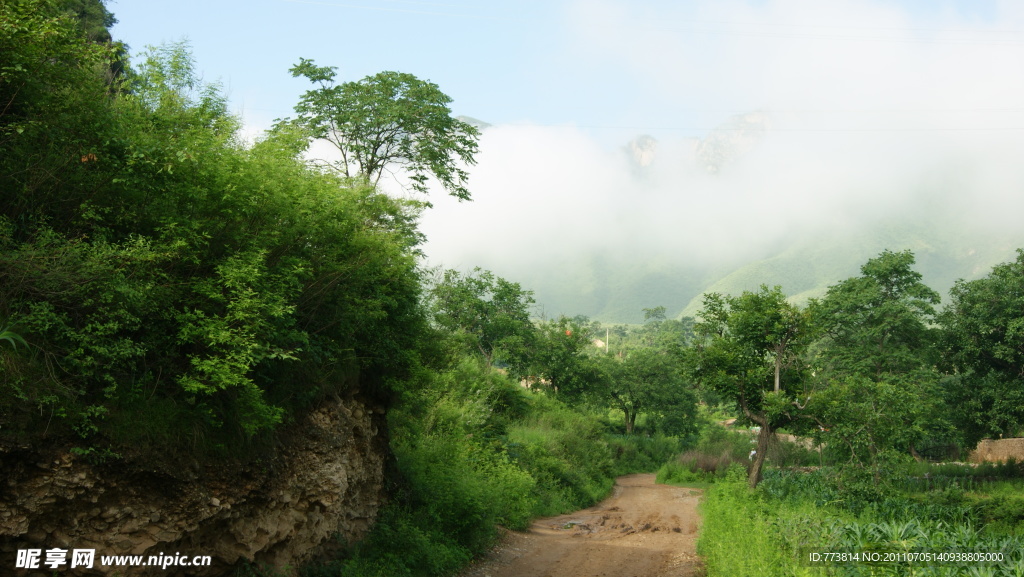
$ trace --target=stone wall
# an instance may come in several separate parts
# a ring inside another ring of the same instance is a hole
[[[1024,462],[1024,438],[1010,438],[1006,439],[992,440],[988,439],[980,441],[976,449],[972,451],[968,460],[973,463],[1006,461],[1012,458],[1019,462]]]

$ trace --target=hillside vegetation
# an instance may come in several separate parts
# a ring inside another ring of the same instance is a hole
[[[388,72],[337,84],[335,70],[302,58],[290,71],[311,81],[292,118],[282,120],[253,144],[243,143],[220,88],[200,82],[187,45],[149,48],[129,67],[123,50],[98,31],[113,22],[100,1],[83,13],[58,0],[21,0],[0,5],[0,350],[0,442],[5,446],[57,445],[92,463],[138,463],[172,472],[179,463],[260,463],[274,452],[281,432],[328,397],[360,394],[388,410],[390,500],[365,543],[334,543],[340,554],[301,569],[308,575],[451,575],[492,544],[502,527],[523,530],[532,518],[586,507],[607,494],[616,475],[662,468],[662,481],[725,482],[710,493],[705,551],[713,568],[744,520],[751,522],[740,537],[785,536],[785,548],[846,544],[891,530],[930,545],[985,546],[1020,529],[1019,516],[997,513],[988,498],[947,485],[940,494],[897,486],[927,459],[957,458],[983,437],[1019,434],[1024,428],[1024,252],[999,244],[924,220],[914,229],[890,223],[827,241],[799,239],[755,264],[722,263],[700,269],[675,266],[671,258],[591,259],[575,265],[584,288],[562,287],[563,297],[633,324],[605,324],[582,315],[537,316],[535,292],[490,271],[425,270],[418,220],[428,204],[386,196],[375,184],[385,170],[404,170],[423,191],[433,177],[455,198],[471,199],[465,166],[474,162],[477,128],[452,117],[440,87],[408,74]],[[330,165],[308,162],[303,154],[318,137],[339,148],[343,160]],[[776,431],[807,437],[828,451],[777,451]],[[777,467],[815,464],[821,476],[784,475]],[[772,552],[763,574],[795,574]],[[752,434],[728,433],[713,422],[728,416]],[[693,319],[675,315],[708,286]],[[910,521],[938,511],[944,525]],[[798,511],[808,502],[817,510],[803,526]],[[278,569],[248,566],[240,572],[271,574]],[[754,540],[734,547],[768,551]],[[989,534],[969,524],[1000,525]],[[940,498],[950,509],[928,508]]]

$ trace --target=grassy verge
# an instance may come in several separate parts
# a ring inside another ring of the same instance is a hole
[[[706,492],[702,509],[704,524],[697,551],[704,556],[709,577],[833,575],[925,575],[1024,576],[1024,542],[1018,525],[1005,518],[1017,509],[1007,505],[1001,522],[992,522],[992,507],[978,507],[978,500],[1012,499],[1020,495],[1022,482],[1004,480],[990,486],[988,493],[964,491],[955,485],[923,492],[906,491],[889,485],[867,493],[850,478],[835,471],[823,470],[812,473],[769,472],[757,491],[748,491],[739,477],[731,483],[728,475]],[[1000,554],[1002,561],[988,562],[966,561],[882,563],[868,561],[868,556],[899,554],[937,553]],[[857,560],[813,566],[808,561],[811,552],[846,552],[858,555]]]

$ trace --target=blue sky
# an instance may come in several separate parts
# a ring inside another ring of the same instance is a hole
[[[586,118],[577,109],[589,99],[576,88],[584,71],[571,71],[571,63],[560,59],[565,52],[559,29],[563,27],[564,11],[558,3],[541,1],[501,2],[356,2],[260,0],[239,2],[219,0],[166,2],[119,0],[109,5],[119,20],[113,34],[137,51],[145,45],[188,38],[205,79],[222,81],[235,107],[258,120],[287,115],[308,83],[291,77],[287,70],[302,57],[338,68],[340,80],[355,80],[386,69],[407,72],[436,83],[454,99],[455,112],[498,122],[572,122]]]
[[[302,57],[339,68],[339,79],[354,80],[385,69],[408,72],[436,83],[454,99],[453,111],[494,123],[572,124],[595,133],[614,133],[671,131],[696,134],[731,114],[763,107],[885,107],[887,101],[841,102],[826,93],[803,99],[771,87],[763,77],[742,78],[748,72],[736,60],[755,66],[760,58],[790,59],[793,63],[776,81],[803,92],[801,74],[815,75],[814,52],[838,54],[836,66],[858,68],[888,49],[957,47],[964,43],[1024,42],[1024,25],[1008,6],[991,0],[873,2],[861,1],[717,1],[690,2],[594,0],[583,1],[499,0],[476,2],[465,0],[176,0],[111,0],[109,7],[119,20],[112,33],[137,52],[149,44],[188,39],[205,80],[222,82],[235,110],[242,113],[251,126],[265,126],[274,118],[287,116],[306,84],[289,76],[288,69]],[[974,102],[945,103],[950,106],[976,107]]]

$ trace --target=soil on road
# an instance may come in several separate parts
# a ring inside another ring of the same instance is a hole
[[[693,577],[703,574],[702,566],[694,550],[700,521],[696,508],[701,494],[699,490],[654,484],[654,474],[637,474],[618,478],[611,497],[588,509],[564,515],[536,520],[528,531],[522,533],[508,532],[497,547],[465,573],[462,577]]]

